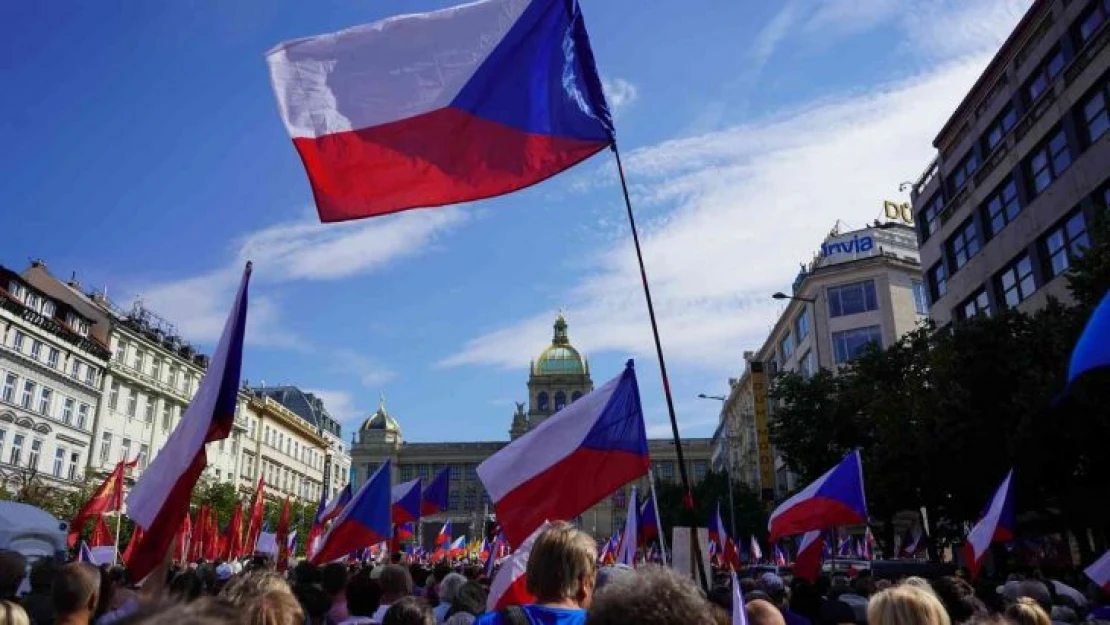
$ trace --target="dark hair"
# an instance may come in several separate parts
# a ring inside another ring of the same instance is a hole
[[[435,568],[433,573],[436,583],[442,582],[443,579],[448,575],[453,572],[452,568],[444,564],[438,564]]]
[[[293,590],[294,594],[306,615],[306,617],[313,621],[317,621],[321,620],[326,616],[332,605],[332,598],[319,586],[315,584],[297,584]]]
[[[387,597],[396,598],[402,596],[412,595],[413,589],[413,580],[407,569],[398,565],[391,564],[384,567],[381,572],[379,579],[382,595]]]
[[[295,585],[306,584],[314,584],[319,582],[320,576],[320,572],[318,568],[306,560],[298,563],[293,570],[293,582]]]
[[[54,579],[60,567],[60,563],[53,558],[39,558],[32,566],[29,576],[29,582],[32,592],[39,593],[49,592]]]
[[[424,587],[427,583],[428,579],[431,575],[431,571],[421,565],[413,563],[409,568],[413,580],[414,586]]]
[[[190,570],[186,570],[175,577],[171,582],[169,586],[169,593],[172,598],[179,601],[190,602],[200,597],[203,593],[203,583],[196,571]]]
[[[352,577],[349,581],[346,588],[346,595],[348,611],[351,616],[373,616],[380,604],[381,590],[377,582],[371,579],[369,571],[364,569]]]
[[[987,613],[985,605],[975,597],[974,588],[965,580],[952,576],[948,576],[931,580],[930,584],[934,592],[944,607],[953,625],[966,622],[977,616],[981,616]]]
[[[477,617],[486,611],[487,592],[483,586],[477,582],[469,581],[459,588],[449,610],[446,615],[447,618],[461,612],[470,614]]]
[[[704,599],[702,594],[692,581],[667,568],[656,566],[637,568],[635,574],[621,576],[598,592],[588,613],[587,625],[602,625],[632,623],[652,625],[657,624],[710,625],[716,622],[712,605]]]
[[[338,595],[344,591],[348,583],[349,575],[346,566],[341,563],[332,562],[326,565],[321,572],[321,584],[324,591],[333,597]]]
[[[0,551],[0,597],[7,598],[15,597],[26,574],[26,558],[17,551]]]
[[[727,611],[731,611],[732,607],[732,590],[726,586],[716,586],[708,593],[708,598],[709,602]]]
[[[61,567],[54,579],[51,592],[53,605],[55,612],[59,617],[75,613],[88,606],[89,602],[96,594],[101,584],[101,579],[97,569],[88,564],[75,562]]]
[[[429,605],[422,599],[414,597],[404,597],[393,604],[383,616],[382,625],[436,625],[436,619]]]

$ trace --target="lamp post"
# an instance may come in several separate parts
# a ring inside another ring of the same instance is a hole
[[[726,476],[728,487],[730,518],[730,528],[732,536],[739,541],[736,531],[734,497],[733,492],[732,449],[732,428],[726,415],[723,421],[728,452],[728,461],[726,465]],[[723,404],[727,402],[727,398],[723,396],[712,396],[701,393],[697,398],[720,401]],[[724,408],[722,405],[722,413]]]
[[[812,306],[812,316],[813,326],[812,330],[814,338],[815,353],[817,362],[817,370],[821,369],[820,337],[818,330],[816,305],[817,299],[799,296],[787,295],[781,292],[776,292],[771,297],[777,300],[793,300],[807,303]]]

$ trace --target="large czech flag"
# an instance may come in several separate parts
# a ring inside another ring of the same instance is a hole
[[[528,433],[514,441],[478,466],[477,472],[491,498],[504,535],[509,544],[517,547],[547,519],[573,519],[630,481],[647,473],[649,466],[648,446],[639,393],[632,360],[621,374],[601,387],[567,406]]]
[[[963,556],[973,579],[978,575],[983,557],[993,542],[1009,542],[1014,540],[1015,518],[1012,496],[1012,484],[1013,470],[1011,470],[993,495],[982,517],[968,535],[964,547]]]
[[[769,520],[770,541],[774,542],[781,537],[843,525],[865,524],[868,518],[860,454],[857,450],[848,454],[840,463],[774,510]]]
[[[406,523],[418,521],[420,517],[421,507],[421,479],[417,478],[393,487],[391,492],[392,510],[392,518],[394,523]]]
[[[334,222],[491,197],[521,189],[555,175],[609,146],[614,140],[613,126],[577,0],[485,0],[428,13],[398,16],[334,33],[285,42],[266,55],[281,116],[307,171],[321,221]]]
[[[337,517],[324,537],[319,549],[312,557],[311,562],[317,565],[344,557],[348,554],[369,545],[374,545],[390,539],[392,527],[391,514],[390,461],[386,460],[363,485]]]

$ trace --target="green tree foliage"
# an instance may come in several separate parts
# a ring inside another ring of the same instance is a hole
[[[679,484],[664,482],[657,483],[656,489],[661,522],[669,542],[674,526],[692,526],[705,527],[716,510],[719,501],[721,509],[721,515],[726,528],[730,528],[732,521],[728,491],[730,482],[726,473],[709,472],[701,482],[695,485],[693,491],[694,506],[693,520],[683,501],[685,492]],[[766,538],[767,510],[759,500],[757,493],[742,483],[732,481],[735,522],[737,533],[744,537],[754,534],[762,539]]]

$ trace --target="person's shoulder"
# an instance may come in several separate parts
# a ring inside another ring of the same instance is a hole
[[[473,625],[500,625],[502,622],[498,612],[486,612],[476,617]]]
[[[536,605],[527,605],[524,609],[534,621],[536,621],[547,624],[574,625],[585,623],[587,614],[586,610],[574,608],[560,608]]]

